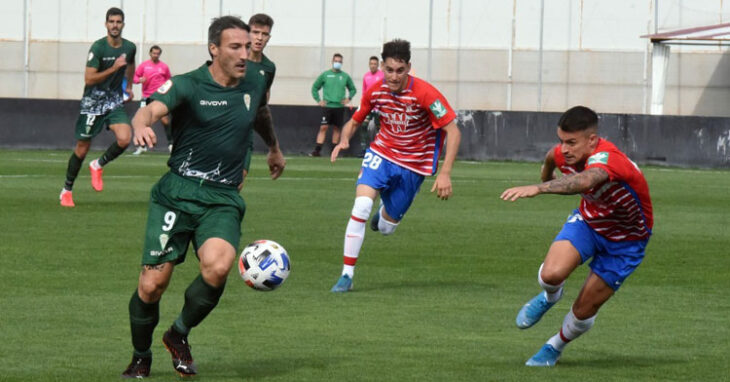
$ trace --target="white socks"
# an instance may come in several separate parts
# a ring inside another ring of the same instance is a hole
[[[594,324],[597,314],[584,320],[580,320],[576,318],[571,308],[568,314],[565,316],[563,324],[560,331],[554,336],[549,339],[547,343],[554,347],[558,351],[562,351],[567,344],[589,330]]]
[[[385,207],[381,206],[378,212],[380,214],[380,218],[378,222],[378,229],[381,234],[386,236],[389,235],[393,234],[398,225],[398,223],[392,223],[388,221],[384,218],[383,217],[381,213],[381,209]]]
[[[558,285],[554,285],[548,284],[543,281],[541,274],[544,264],[544,263],[539,267],[538,277],[538,281],[541,287],[545,290],[546,294],[546,298],[549,303],[554,303],[560,300],[561,296],[562,298],[564,281]]]
[[[373,203],[373,199],[363,196],[355,198],[354,206],[352,210],[351,217],[348,222],[345,235],[344,244],[344,263],[342,275],[347,275],[351,278],[353,277],[355,265],[363,242],[366,229],[366,223],[372,209]]]

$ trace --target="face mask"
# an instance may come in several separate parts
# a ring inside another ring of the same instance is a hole
[[[334,62],[333,64],[333,68],[336,70],[340,70],[342,67],[342,63],[340,62]]]

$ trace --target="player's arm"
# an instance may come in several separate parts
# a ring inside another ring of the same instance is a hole
[[[556,165],[554,155],[554,148],[551,148],[547,153],[544,160],[543,164],[541,167],[541,178],[542,182],[547,182],[551,180],[555,179],[554,172]]]
[[[319,92],[322,87],[324,83],[324,73],[322,73],[315,81],[312,86],[311,90],[311,94],[314,100],[321,106],[325,106],[325,102],[324,99],[320,98],[320,96]]]
[[[133,80],[134,83],[136,84],[140,83],[140,79],[143,78],[144,71],[145,65],[143,64],[136,68],[136,69],[134,73]]]
[[[133,61],[127,65],[125,74],[127,79],[127,83],[126,92],[127,92],[129,96],[129,100],[132,100],[134,97],[133,90],[132,92],[133,81],[135,73],[135,67],[136,65],[134,61]]]
[[[455,120],[454,120],[442,128],[447,135],[446,146],[446,150],[443,163],[432,188],[431,192],[437,191],[437,195],[441,200],[446,200],[453,194],[450,175],[457,155],[461,139],[461,134],[456,124]]]
[[[138,109],[138,110],[132,120],[132,125],[134,133],[133,143],[138,146],[147,146],[151,148],[156,144],[156,136],[151,126],[156,122],[169,113],[168,107],[163,103],[159,101],[153,101],[145,107]]]
[[[267,156],[267,160],[270,171],[271,179],[277,179],[285,169],[286,161],[280,149],[277,137],[273,127],[273,121],[270,109],[267,105],[262,105],[257,111],[256,118],[254,122],[254,128],[255,130],[263,140],[269,149]]]
[[[520,198],[534,197],[540,194],[576,194],[585,192],[602,183],[609,179],[609,175],[604,169],[597,167],[593,167],[576,174],[571,174],[546,182],[540,184],[516,187],[505,190],[500,196],[502,200],[514,201]]]
[[[344,99],[342,101],[343,105],[347,105],[354,97],[356,93],[356,88],[350,76],[348,76],[347,79],[346,86],[348,90],[348,96]]]
[[[331,155],[331,162],[335,162],[338,155],[340,151],[349,149],[349,141],[361,123],[355,122],[355,120],[351,118],[345,125],[342,130],[340,138],[340,142],[333,148]]]
[[[84,78],[86,86],[92,86],[98,84],[102,82],[112,75],[120,68],[127,65],[126,59],[126,55],[122,53],[115,61],[113,65],[109,68],[105,70],[100,72],[96,67],[91,66],[87,66],[85,72]],[[128,81],[130,78],[128,75]]]

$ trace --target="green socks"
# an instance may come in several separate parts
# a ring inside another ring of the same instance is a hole
[[[76,178],[77,177],[84,159],[85,158],[80,158],[73,152],[69,159],[64,187],[66,190],[71,191]]]
[[[99,158],[98,163],[102,167],[116,158],[123,153],[126,147],[122,148],[115,140],[108,148],[103,155]]]
[[[132,338],[132,342],[134,349],[134,355],[140,357],[150,357],[152,353],[150,349],[152,342],[152,338],[153,332],[159,320],[159,302],[148,304],[142,301],[139,296],[136,289],[130,300],[129,306],[129,310]]]
[[[191,329],[199,324],[213,309],[217,304],[224,290],[225,284],[218,288],[209,285],[203,280],[202,275],[198,275],[198,277],[190,284],[185,293],[185,303],[181,313],[172,326],[180,333],[187,335]]]

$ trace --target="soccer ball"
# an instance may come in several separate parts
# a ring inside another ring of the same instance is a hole
[[[278,288],[287,278],[290,272],[290,260],[284,248],[276,242],[269,240],[258,240],[246,246],[240,255],[238,265],[240,274],[247,285],[256,290],[263,291],[271,291]]]

